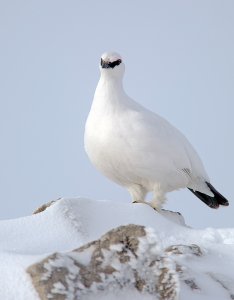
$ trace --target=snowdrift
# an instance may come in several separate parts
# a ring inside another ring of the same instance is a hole
[[[234,229],[213,229],[195,230],[186,226],[182,216],[176,213],[165,211],[160,214],[145,204],[129,204],[106,201],[98,201],[81,198],[75,199],[60,199],[45,210],[41,212],[27,217],[0,222],[0,248],[1,262],[0,299],[8,300],[69,299],[79,299],[90,300],[94,299],[107,300],[121,299],[125,300],[176,299],[223,300],[234,299]],[[94,269],[99,279],[89,284],[85,283],[83,274],[93,274]],[[35,279],[40,283],[43,290],[44,296],[38,291]],[[46,292],[43,286],[48,287],[48,281],[50,286],[50,293]]]

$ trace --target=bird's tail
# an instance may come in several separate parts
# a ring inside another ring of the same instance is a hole
[[[206,182],[207,185],[211,191],[214,195],[213,197],[205,194],[198,191],[195,191],[189,188],[188,189],[194,194],[202,201],[207,205],[212,208],[217,208],[220,206],[218,205],[228,206],[229,204],[228,200],[223,196],[208,182]]]

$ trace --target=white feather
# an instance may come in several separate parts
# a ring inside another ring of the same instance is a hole
[[[209,182],[208,176],[198,155],[192,146],[183,134],[163,118],[156,114],[146,109],[126,95],[122,85],[122,80],[124,72],[124,65],[123,62],[113,68],[100,68],[101,72],[101,76],[95,92],[93,103],[86,123],[85,134],[85,149],[91,161],[99,171],[112,180],[128,189],[134,201],[143,202],[147,192],[153,191],[154,195],[152,202],[152,206],[159,209],[165,198],[165,193],[182,188],[188,187],[194,190],[213,196],[205,182]],[[105,53],[101,58],[107,62],[112,62],[122,58],[117,53]]]

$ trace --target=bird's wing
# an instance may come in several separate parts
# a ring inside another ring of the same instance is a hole
[[[207,177],[207,175],[200,159],[196,152],[183,134],[163,118],[147,110],[133,110],[125,115],[126,119],[124,124],[128,123],[129,130],[128,128],[127,142],[134,151],[134,153],[138,153],[138,157],[134,157],[139,163],[143,160],[145,168],[154,168],[156,165],[159,169],[171,171],[180,171],[186,175],[184,176],[203,177]]]

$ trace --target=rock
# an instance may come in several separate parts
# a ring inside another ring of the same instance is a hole
[[[99,239],[68,253],[56,253],[47,257],[42,261],[29,267],[27,271],[30,275],[34,286],[41,300],[50,299],[62,300],[69,299],[86,299],[83,297],[98,292],[111,290],[115,291],[127,289],[134,289],[141,293],[154,295],[155,299],[166,300],[174,300],[178,299],[179,284],[179,276],[174,262],[161,248],[156,237],[151,230],[139,225],[128,225],[126,226],[121,226],[108,232]]]
[[[199,246],[195,244],[190,244],[192,245],[172,245],[165,249],[166,252],[171,254],[178,255],[184,255],[188,256],[189,255],[202,256],[202,252],[200,247]]]
[[[198,245],[194,244],[188,245],[183,245],[179,244],[181,245],[172,245],[165,249],[165,252],[169,254],[170,256],[175,257],[176,267],[176,269],[179,275],[180,281],[187,285],[192,291],[197,290],[201,290],[201,289],[196,282],[192,274],[193,272],[189,268],[185,266],[181,266],[181,262],[177,262],[176,256],[180,257],[181,256],[188,259],[194,257],[192,256],[198,257],[202,257],[203,253],[201,249]]]
[[[37,214],[42,212],[44,211],[55,203],[61,199],[63,198],[58,198],[57,200],[53,200],[49,202],[42,205],[33,212],[33,214]]]

